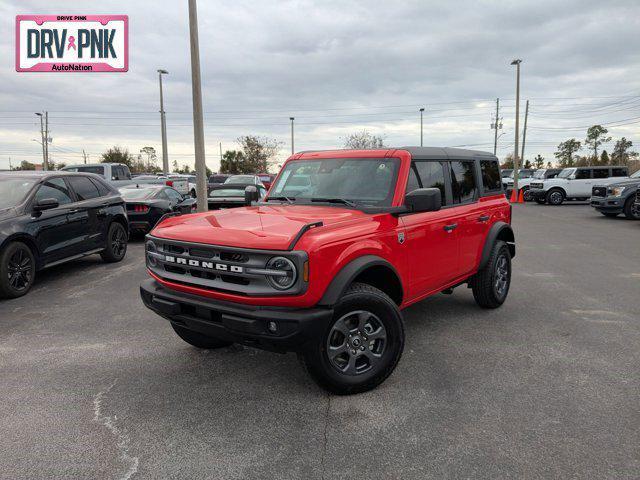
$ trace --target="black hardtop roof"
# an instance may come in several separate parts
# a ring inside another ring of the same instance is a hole
[[[492,158],[496,158],[494,155],[488,152],[467,149],[448,147],[426,147],[404,146],[395,148],[395,149],[408,151],[414,159],[428,159],[457,158],[467,158],[472,159],[481,157],[489,159]]]

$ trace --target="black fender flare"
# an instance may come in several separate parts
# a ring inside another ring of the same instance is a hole
[[[498,221],[492,225],[485,239],[479,269],[480,270],[485,267],[489,259],[493,246],[498,239],[502,239],[507,243],[512,258],[514,258],[516,254],[515,241],[515,237],[512,229],[510,225],[502,221]]]
[[[356,277],[370,267],[379,266],[383,266],[389,268],[396,276],[400,285],[402,285],[399,274],[393,265],[383,258],[373,255],[364,255],[353,260],[344,266],[333,279],[325,291],[321,299],[318,303],[319,306],[331,306],[335,305]]]

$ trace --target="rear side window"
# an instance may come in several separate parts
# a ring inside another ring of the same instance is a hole
[[[99,197],[100,195],[98,189],[92,181],[87,177],[71,177],[68,179],[72,188],[80,201]]]
[[[591,170],[589,169],[578,169],[575,174],[575,178],[578,179],[587,179],[591,178]]]
[[[70,192],[66,184],[62,178],[53,178],[43,183],[39,188],[34,197],[36,203],[44,199],[48,199],[52,198],[58,201],[60,205],[72,203],[72,200]]]
[[[628,176],[628,170],[625,168],[613,168],[612,171],[612,177],[624,177]]]
[[[93,178],[90,179],[98,189],[100,196],[105,196],[113,193],[108,187],[98,180]]]
[[[485,192],[497,191],[501,191],[501,178],[500,173],[499,166],[497,161],[482,160],[480,162],[482,178],[483,188]]]
[[[451,179],[453,199],[453,203],[456,204],[471,202],[475,200],[477,196],[476,180],[475,175],[475,166],[473,161],[453,161],[450,163],[451,175]]]
[[[609,169],[594,169],[593,174],[593,178],[608,178],[609,176]]]

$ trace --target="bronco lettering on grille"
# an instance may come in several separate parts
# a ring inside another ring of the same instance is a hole
[[[172,256],[168,255],[165,255],[165,262],[170,263],[174,263],[178,265],[192,266],[197,267],[214,270],[223,271],[229,271],[235,273],[243,273],[243,267],[239,266],[211,262]]]

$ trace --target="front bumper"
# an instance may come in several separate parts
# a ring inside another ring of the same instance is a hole
[[[309,340],[322,334],[327,323],[333,317],[333,310],[328,308],[294,309],[255,306],[214,300],[167,289],[153,279],[146,279],[140,286],[140,294],[145,306],[175,324],[216,338],[276,352],[299,351]],[[277,327],[274,333],[268,329],[271,322]]]
[[[622,213],[626,199],[621,197],[616,197],[610,196],[608,197],[591,197],[590,201],[590,205],[598,211],[609,213]]]
[[[529,189],[531,197],[535,200],[545,200],[546,198],[547,190],[543,189],[533,188]]]

